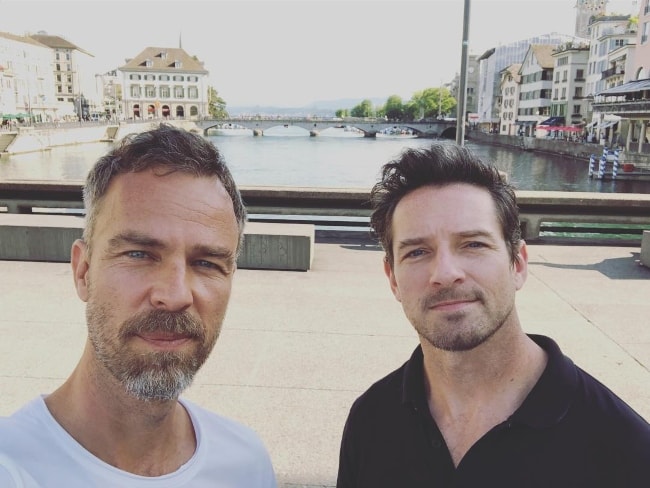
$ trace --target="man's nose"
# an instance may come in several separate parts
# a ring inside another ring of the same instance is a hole
[[[438,286],[448,286],[455,283],[464,281],[465,273],[461,257],[449,249],[438,249],[431,265],[431,273],[430,280],[431,284]]]
[[[193,302],[193,294],[189,275],[185,263],[169,263],[160,267],[156,274],[151,291],[151,303],[156,308],[163,309],[169,311],[181,311],[190,307]]]

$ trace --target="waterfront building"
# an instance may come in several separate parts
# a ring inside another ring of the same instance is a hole
[[[519,106],[516,124],[528,135],[532,135],[535,127],[549,118],[550,113],[553,83],[553,73],[554,69],[552,56],[555,46],[533,44],[529,47],[519,70],[520,80]]]
[[[479,75],[479,69],[478,54],[469,54],[467,61],[466,86],[466,97],[465,101],[466,107],[466,112],[468,116],[468,121],[472,124],[476,122],[478,107]],[[451,94],[456,100],[460,100],[459,93],[460,77],[458,73],[456,73],[455,77],[449,84]]]
[[[201,61],[191,56],[181,48],[147,47],[141,53],[117,69],[122,77],[123,94],[122,107],[125,117],[132,119],[155,118],[181,118],[196,119],[208,115],[208,72]]]
[[[478,100],[478,117],[481,128],[487,131],[498,131],[500,119],[496,98],[500,96],[499,89],[501,79],[500,74],[502,70],[510,64],[522,62],[531,44],[542,45],[549,45],[555,47],[568,42],[580,43],[585,40],[574,36],[555,33],[551,33],[538,36],[489,49],[478,58],[480,65],[480,76]]]
[[[607,80],[609,79],[611,84],[617,83],[622,84],[625,74],[624,65],[611,67],[610,62],[613,54],[630,43],[634,44],[636,39],[636,23],[631,22],[631,15],[610,15],[595,18],[590,25],[590,49],[589,64],[586,84],[588,96],[593,101],[596,94],[601,92],[608,88]],[[615,134],[619,135],[622,128],[619,123],[621,117],[611,113],[601,111],[592,105],[592,115],[589,128],[595,133],[598,140],[607,140],[611,143],[616,143]],[[623,49],[623,53],[627,59],[627,49]]]
[[[582,38],[589,38],[589,28],[594,18],[605,15],[608,0],[577,0],[575,5],[576,11],[575,35]]]
[[[577,44],[569,43],[560,46],[551,54],[554,60],[554,72],[553,93],[551,107],[551,116],[556,118],[562,126],[584,126],[590,115],[590,102],[585,93],[586,75],[589,58],[589,45],[585,43]]]
[[[519,106],[520,80],[519,71],[521,67],[521,63],[515,63],[502,70],[500,74],[501,78],[500,91],[501,95],[498,101],[500,108],[500,128],[499,133],[505,135],[526,135],[524,130],[521,131],[517,128],[516,123]]]
[[[16,120],[22,123],[38,122],[52,120],[56,117],[57,109],[53,79],[51,69],[51,50],[46,46],[35,40],[28,37],[15,35],[10,33],[0,32],[0,112],[3,120],[11,121]]]
[[[650,78],[650,0],[643,0],[640,4],[640,8],[638,14],[638,24],[636,48],[633,73],[632,79],[638,80]]]
[[[610,75],[623,75],[622,68],[620,73],[608,71],[610,67],[610,54],[626,44],[635,44],[637,22],[631,22],[631,15],[613,15],[594,18],[590,26],[590,50],[589,63],[586,84],[588,96],[592,97],[597,93],[602,91],[608,87],[606,81]]]
[[[54,80],[57,110],[57,118],[62,118],[74,116],[78,119],[87,119],[91,113],[101,109],[103,104],[99,93],[94,82],[95,68],[96,61],[93,55],[61,36],[51,35],[41,31],[28,37],[50,48],[50,65],[49,76]]]
[[[596,93],[593,101],[594,119],[592,123],[597,126],[609,123],[612,117],[620,118],[620,135],[626,151],[646,153],[650,150],[650,146],[647,142],[650,136],[650,0],[643,0],[639,6],[635,43],[633,55],[628,54],[624,64],[612,65],[617,50],[613,50],[609,58],[610,70],[624,65],[623,84],[612,84]],[[611,144],[614,132],[605,133],[606,141]]]
[[[123,89],[121,77],[117,70],[115,69],[102,74],[97,74],[96,79],[98,90],[102,94],[103,100],[103,112],[109,120],[122,120],[124,117],[121,107],[121,102],[123,98]]]

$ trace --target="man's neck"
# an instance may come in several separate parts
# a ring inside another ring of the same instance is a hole
[[[131,396],[118,384],[109,386],[98,382],[93,373],[80,363],[68,380],[58,389],[46,398],[45,402],[50,412],[59,424],[88,451],[103,461],[124,471],[144,476],[160,476],[175,471],[192,457],[196,447],[196,439],[191,419],[185,409],[177,400],[167,401],[144,401]]]
[[[485,343],[470,351],[456,352],[442,351],[423,341],[425,388],[431,414],[444,436],[456,466],[470,447],[488,431],[508,418],[521,405],[540,377],[546,365],[546,353],[523,332],[504,331],[497,332],[501,337],[493,337]]]

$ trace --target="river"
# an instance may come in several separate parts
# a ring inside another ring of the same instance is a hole
[[[238,184],[244,186],[264,186],[370,188],[377,179],[382,164],[398,156],[405,147],[420,147],[430,145],[432,140],[400,137],[380,137],[371,140],[339,129],[329,129],[317,137],[310,137],[298,127],[295,132],[288,132],[280,127],[266,131],[262,138],[249,135],[227,136],[207,136],[224,155]],[[484,158],[495,162],[499,168],[507,173],[511,182],[520,190],[563,191],[578,191],[612,193],[650,193],[650,181],[599,180],[588,178],[588,162],[575,159],[468,142],[467,146]],[[110,148],[111,143],[93,143],[53,148],[49,151],[3,156],[0,160],[0,180],[83,180],[95,160]]]

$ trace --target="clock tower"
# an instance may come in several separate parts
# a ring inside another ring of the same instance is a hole
[[[595,17],[601,15],[605,15],[606,11],[606,6],[609,0],[576,0],[575,8],[577,9],[576,15],[575,32],[575,36],[583,38],[589,38],[589,22]]]

